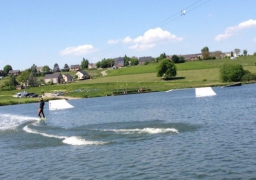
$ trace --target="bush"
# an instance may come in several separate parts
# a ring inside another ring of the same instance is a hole
[[[67,68],[63,68],[65,69],[61,69],[61,72],[69,72],[69,69]]]
[[[174,63],[184,63],[185,61],[184,57],[182,56],[173,55],[172,58],[171,58]]]
[[[148,65],[149,63],[149,61],[145,61],[144,64],[144,65]]]
[[[175,62],[170,61],[170,60],[166,58],[162,60],[161,61],[158,67],[157,68],[157,75],[158,77],[169,78],[175,77],[177,73],[176,67],[174,63]]]
[[[242,76],[241,81],[247,81],[256,80],[256,75],[251,73],[250,71],[246,70],[245,69],[245,74]]]
[[[236,82],[240,81],[242,77],[245,73],[244,69],[243,69],[242,65],[236,64],[228,64],[226,63],[222,65],[220,69],[220,77],[223,82]]]

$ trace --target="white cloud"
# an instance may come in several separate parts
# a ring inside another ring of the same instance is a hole
[[[149,49],[155,47],[155,44],[136,44],[134,45],[129,47],[130,49],[139,50],[144,50]]]
[[[165,31],[158,27],[159,28],[151,29],[150,29],[143,34],[143,35],[133,39],[132,38],[128,36],[126,37],[122,40],[110,40],[109,39],[108,44],[115,44],[121,42],[125,43],[123,44],[132,43],[136,43],[128,48],[136,50],[144,50],[152,48],[156,46],[157,44],[162,43],[180,41],[184,39],[174,35],[167,31]]]
[[[88,45],[86,44],[84,45],[83,45],[75,47],[69,47],[61,51],[60,52],[61,55],[81,55],[90,53],[96,51],[96,50],[92,45]]]
[[[160,28],[155,28],[157,29],[149,29],[149,30],[145,32],[143,36],[140,36],[134,39],[134,42],[139,43],[144,43],[142,44],[151,43],[168,42],[173,41],[179,41],[183,39],[181,38],[179,38],[167,31],[165,31]]]
[[[128,36],[122,40],[118,39],[114,40],[108,40],[108,42],[106,43],[111,44],[116,44],[122,42],[125,44],[130,42],[133,40]]]
[[[134,45],[129,47],[131,49],[144,50],[152,48],[156,46],[157,44],[162,43],[180,41],[184,39],[182,38],[180,38],[174,35],[167,31],[165,31],[160,28],[157,28],[153,29],[149,29],[149,30],[145,32],[143,36],[139,36],[133,40],[134,43],[138,43]]]
[[[143,36],[138,36],[137,38],[133,39],[128,36],[127,37],[123,39],[111,40],[108,41],[108,44],[114,44],[121,43],[121,42],[125,44],[130,43],[136,43],[128,48],[132,49],[143,50],[144,50],[152,48],[156,46],[157,44],[162,43],[180,41],[184,39],[179,37],[178,37],[173,34],[170,33],[170,32],[162,30],[161,28],[157,28],[153,29],[150,29],[143,34]]]
[[[108,42],[106,43],[111,44],[115,44],[119,43],[120,40],[108,40]]]
[[[225,39],[226,39],[234,35],[235,33],[235,32],[239,31],[243,29],[256,27],[256,20],[254,20],[250,19],[250,20],[243,22],[239,23],[238,25],[229,27],[225,30],[224,34],[220,34],[215,37],[215,40],[219,41]]]
[[[123,39],[123,43],[126,43],[124,44],[131,42],[132,40],[128,35],[127,37]]]

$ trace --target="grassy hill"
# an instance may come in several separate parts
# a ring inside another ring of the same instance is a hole
[[[107,73],[107,76],[101,76],[101,70],[86,70],[91,75],[92,79],[88,80],[78,81],[73,83],[52,85],[30,88],[26,89],[27,92],[33,92],[38,94],[47,93],[52,93],[58,91],[66,92],[67,96],[87,98],[88,97],[97,97],[101,96],[112,95],[114,90],[119,89],[140,88],[142,87],[149,88],[153,91],[163,91],[171,89],[210,86],[219,86],[224,85],[227,83],[222,83],[219,78],[219,67],[224,63],[235,63],[243,65],[244,69],[251,71],[252,73],[256,73],[256,56],[250,56],[246,57],[240,57],[234,60],[226,59],[196,61],[192,61],[180,64],[176,64],[177,70],[177,76],[186,77],[183,79],[165,81],[156,76],[158,63],[153,63],[146,65],[142,65],[120,68],[115,70],[111,69],[105,69]],[[10,91],[0,91],[0,105],[6,104],[25,103],[33,102],[39,100],[36,98],[23,98],[21,99],[13,98],[12,95],[21,91],[15,90]],[[0,80],[0,85],[7,79]],[[67,72],[74,76],[75,72]]]

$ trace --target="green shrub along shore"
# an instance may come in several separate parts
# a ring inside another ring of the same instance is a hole
[[[238,64],[242,65],[243,69],[249,71],[254,75],[256,72],[256,56],[241,56],[236,59],[218,59],[214,60],[192,61],[184,62],[186,63],[175,64],[177,69],[177,79],[164,80],[157,76],[157,69],[158,63],[152,63],[145,65],[140,65],[120,68],[114,70],[110,69],[96,70],[85,70],[91,75],[92,79],[73,82],[72,83],[47,85],[38,87],[30,87],[23,89],[27,92],[32,92],[41,96],[47,93],[64,92],[63,96],[68,99],[72,97],[77,98],[88,98],[108,96],[112,96],[114,92],[120,91],[121,92],[127,92],[127,90],[141,90],[141,91],[150,89],[150,92],[166,91],[172,89],[190,88],[212,86],[222,86],[232,84],[232,82],[223,82],[220,78],[220,69],[222,65],[226,63],[231,64]],[[10,90],[0,89],[0,106],[6,105],[19,104],[38,102],[38,98],[32,98],[28,97],[20,98],[13,97],[13,95],[23,90]],[[4,81],[8,80],[8,76],[0,80],[0,86],[4,84]],[[106,70],[107,76],[101,76],[101,71]],[[243,84],[248,83],[255,83],[255,80],[251,81],[243,81]],[[46,97],[45,100],[55,99],[59,97]],[[75,72],[68,72],[71,74]]]

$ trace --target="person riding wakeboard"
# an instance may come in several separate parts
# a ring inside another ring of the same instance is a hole
[[[45,116],[43,111],[44,107],[44,103],[45,104],[42,97],[41,99],[40,97],[40,103],[38,113],[38,115],[41,119],[41,112],[43,116],[43,119],[45,119]]]

